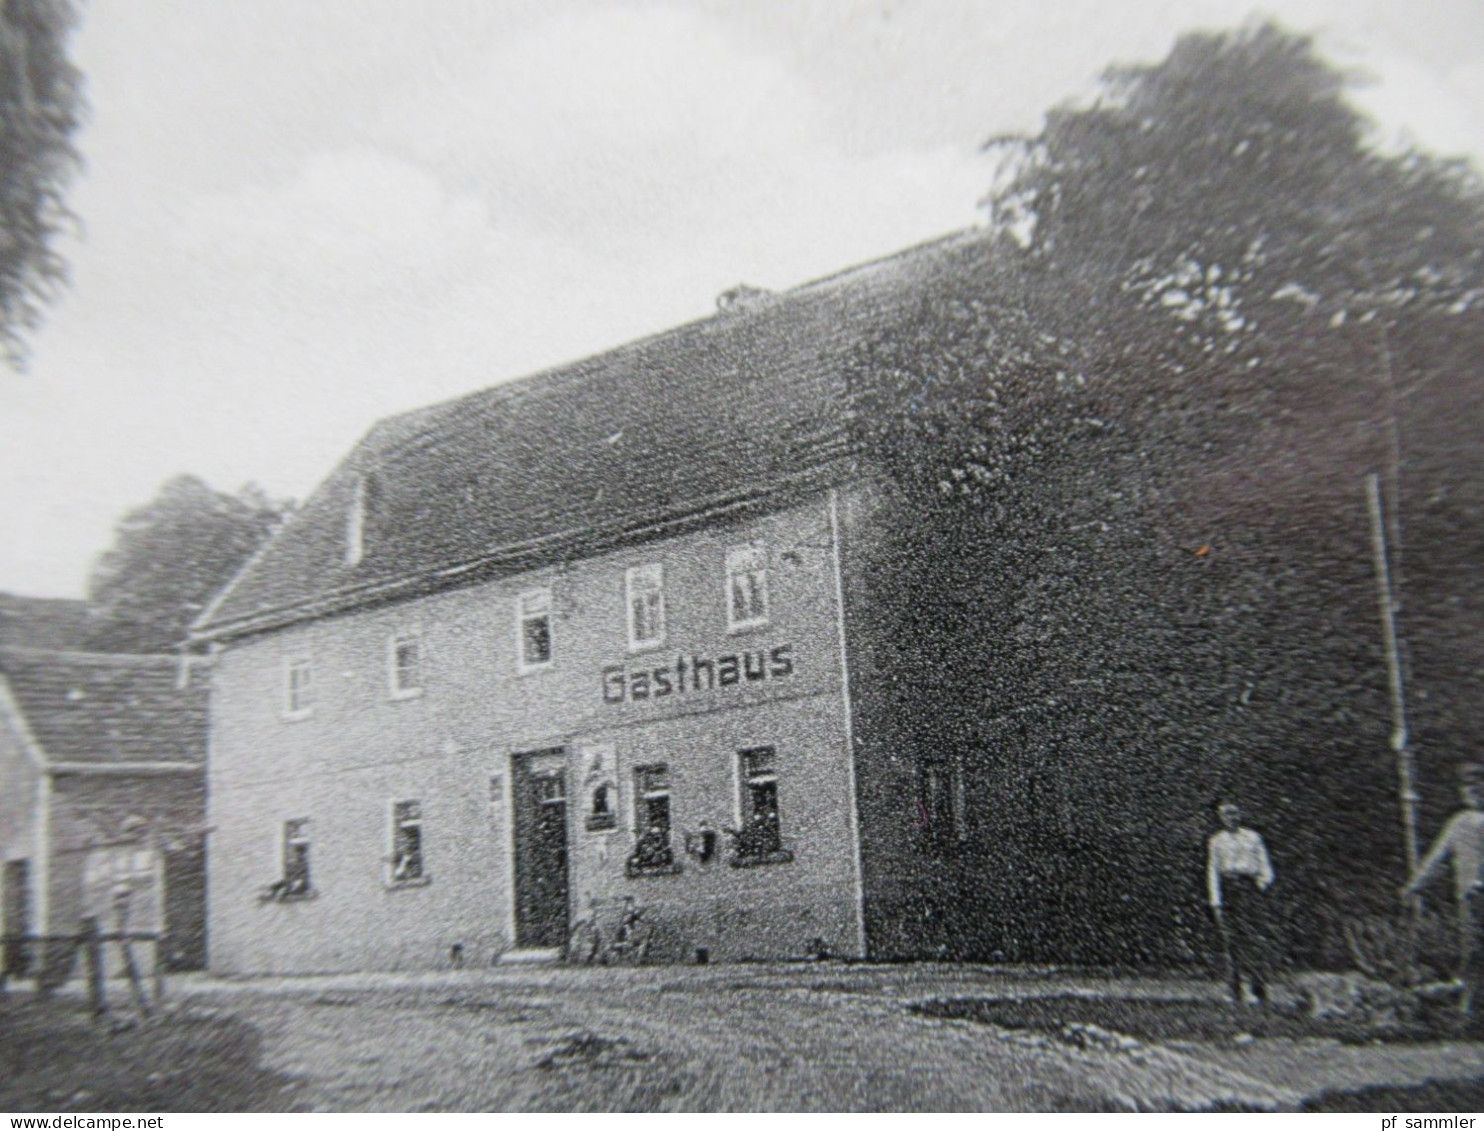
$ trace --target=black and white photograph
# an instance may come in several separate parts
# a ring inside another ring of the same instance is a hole
[[[59,1117],[256,1113],[1365,1113],[1466,1129],[1484,1106],[1484,8],[1473,0],[469,0],[0,0],[0,1110],[60,1129]]]

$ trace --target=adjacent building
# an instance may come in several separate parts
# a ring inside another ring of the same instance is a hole
[[[19,974],[37,953],[16,937],[73,935],[85,915],[95,917],[103,928],[161,932],[165,937],[164,962],[173,969],[200,968],[205,962],[205,767],[208,682],[200,664],[167,656],[116,655],[0,645],[0,934],[11,938],[5,957],[6,971]]]

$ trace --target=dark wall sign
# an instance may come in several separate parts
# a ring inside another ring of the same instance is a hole
[[[712,658],[678,655],[671,664],[640,670],[631,670],[623,665],[611,665],[602,669],[603,700],[608,703],[645,700],[710,691],[714,689],[786,678],[792,675],[795,669],[790,644],[782,644],[771,649],[742,652]]]

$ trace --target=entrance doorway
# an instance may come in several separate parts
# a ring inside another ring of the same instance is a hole
[[[554,948],[566,946],[569,931],[566,772],[565,752],[559,748],[515,755],[512,760],[516,913],[516,945],[525,948]]]
[[[0,899],[3,903],[0,914],[4,934],[7,938],[0,956],[0,976],[23,976],[28,972],[30,964],[30,948],[24,938],[32,931],[29,860],[5,861],[0,876]]]

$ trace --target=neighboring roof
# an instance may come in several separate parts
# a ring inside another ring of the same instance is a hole
[[[6,645],[58,649],[86,649],[90,631],[87,603],[83,600],[27,597],[0,592],[0,646]]]
[[[101,765],[188,763],[204,765],[206,755],[208,682],[203,671],[193,672],[185,687],[180,687],[180,659],[168,656],[127,656],[0,646],[0,679],[5,683],[26,727],[46,762]]]
[[[383,421],[373,429],[196,622],[197,640],[255,631],[365,603],[590,554],[685,516],[744,507],[785,490],[824,484],[849,472],[848,408],[841,363],[860,342],[914,316],[922,284],[984,259],[992,239],[982,230],[961,233],[775,296],[741,287],[716,315],[572,364]],[[345,563],[348,517],[358,494],[364,499],[365,556],[354,565]]]

